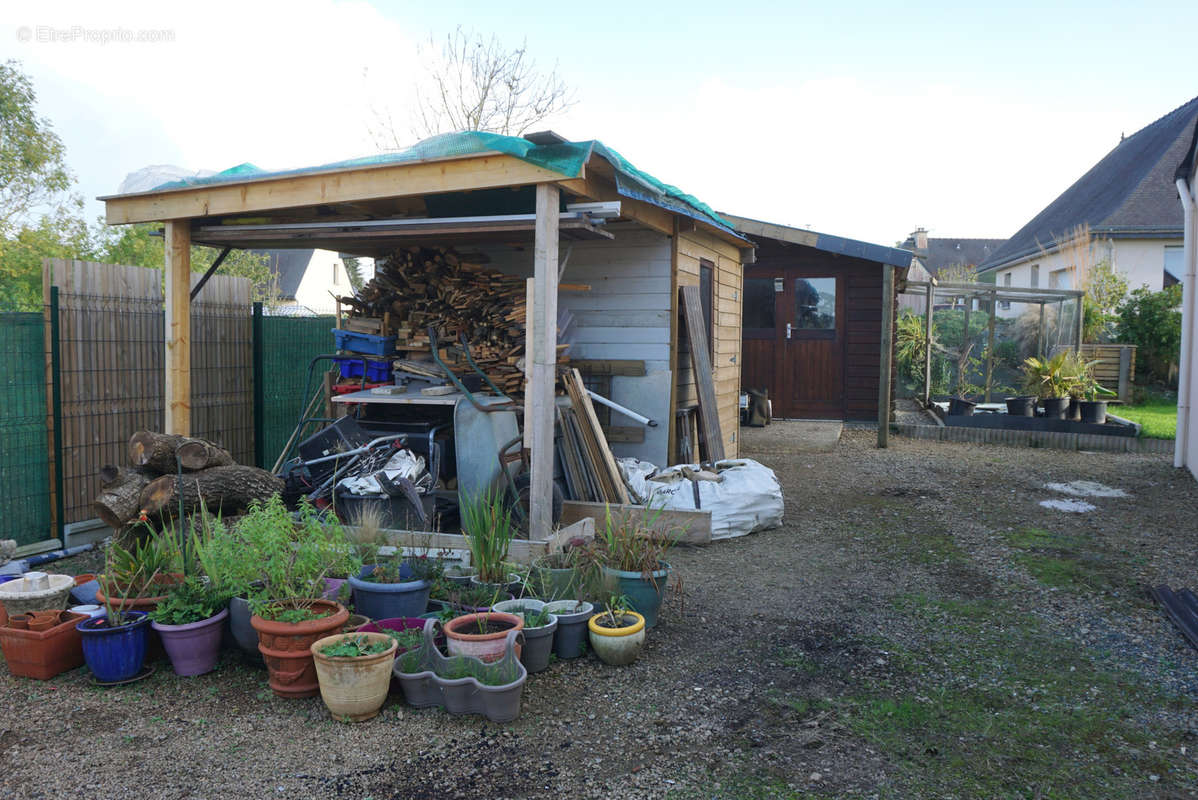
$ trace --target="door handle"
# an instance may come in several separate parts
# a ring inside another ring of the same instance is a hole
[[[792,324],[788,322],[786,325],[786,339],[789,340],[792,338]]]

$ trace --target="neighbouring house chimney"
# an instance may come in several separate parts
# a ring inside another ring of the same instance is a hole
[[[927,251],[928,247],[928,241],[927,230],[924,228],[917,228],[912,235],[915,243],[915,247],[917,251]]]

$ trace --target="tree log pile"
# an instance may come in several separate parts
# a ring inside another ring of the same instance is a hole
[[[185,517],[199,511],[202,505],[209,513],[230,517],[244,510],[255,500],[263,500],[283,490],[283,482],[271,473],[255,467],[236,464],[228,451],[216,444],[203,439],[138,430],[130,439],[128,445],[128,466],[106,465],[100,472],[102,491],[93,504],[96,513],[106,524],[120,532],[145,516],[152,523],[164,522],[178,516],[182,499],[182,511]]]
[[[451,248],[407,247],[376,263],[376,276],[352,298],[339,298],[351,308],[344,325],[349,330],[395,337],[399,358],[427,360],[432,353],[427,328],[433,327],[440,341],[442,358],[460,375],[473,372],[458,343],[459,334],[464,333],[476,363],[500,389],[509,394],[522,394],[524,377],[519,365],[525,351],[526,281],[521,277],[508,275],[468,261]],[[566,362],[564,347],[559,349],[559,361]]]

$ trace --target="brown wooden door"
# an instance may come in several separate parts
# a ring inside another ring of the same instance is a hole
[[[844,360],[844,303],[843,280],[835,275],[788,267],[785,271],[783,291],[775,294],[778,337],[776,368],[777,382],[774,416],[797,418],[842,418],[844,414],[843,364]]]

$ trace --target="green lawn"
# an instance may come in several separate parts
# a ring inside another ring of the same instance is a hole
[[[1134,421],[1142,426],[1142,435],[1148,438],[1175,439],[1177,410],[1176,399],[1153,394],[1147,401],[1137,405],[1122,405],[1112,407],[1111,412],[1121,417]]]

